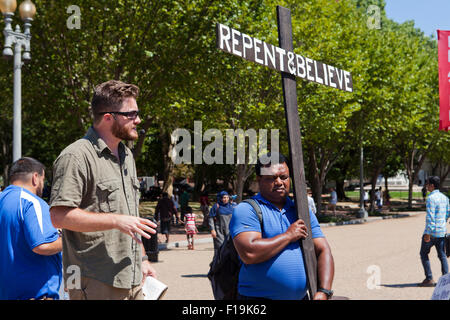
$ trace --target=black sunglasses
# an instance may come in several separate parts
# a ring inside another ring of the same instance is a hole
[[[122,112],[114,111],[110,111],[97,113],[100,115],[108,114],[109,113],[115,115],[113,114],[117,114],[122,115],[126,117],[130,120],[132,120],[136,119],[139,115],[139,111],[138,110],[136,111]]]

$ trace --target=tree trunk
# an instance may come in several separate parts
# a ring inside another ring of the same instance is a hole
[[[322,212],[322,189],[323,185],[320,180],[316,177],[313,177],[311,180],[311,188],[313,197],[316,203],[316,208],[317,214],[321,214]]]
[[[369,211],[372,213],[374,212],[376,207],[375,204],[375,192],[377,179],[382,169],[382,165],[377,165],[379,166],[376,166],[373,172],[371,179],[371,192],[370,203],[370,207]]]
[[[146,119],[142,124],[139,131],[144,130],[146,131],[144,133],[140,133],[138,138],[134,145],[133,150],[133,155],[136,160],[141,154],[143,145],[144,145],[145,140],[147,137],[146,133],[150,127],[153,121],[153,117],[152,119]]]
[[[315,200],[317,213],[319,216],[322,212],[322,192],[324,181],[317,165],[316,157],[314,147],[309,147],[308,150],[309,158],[308,156],[309,164],[308,166],[309,170],[309,181],[311,185],[311,188],[314,200]]]
[[[385,199],[386,199],[386,204],[388,208],[389,212],[390,210],[390,198],[388,186],[388,177],[385,177],[385,190],[383,194]]]
[[[161,128],[160,133],[160,140],[162,144],[162,149],[164,162],[163,177],[164,182],[163,187],[163,192],[167,192],[171,196],[173,192],[173,184],[174,178],[173,174],[174,164],[170,156],[172,152],[174,146],[171,141],[172,141],[170,137],[164,128]]]
[[[409,183],[408,188],[408,208],[412,208],[413,189],[414,177],[414,175],[411,175],[408,179]]]
[[[447,170],[440,175],[441,188],[444,187],[445,183],[445,179],[446,180],[448,175],[450,172],[450,166],[447,166]]]
[[[369,212],[373,213],[375,210],[375,193],[377,176],[379,175],[373,175],[371,178],[371,184],[370,199],[370,203]]]
[[[345,194],[344,185],[344,181],[342,180],[337,180],[335,181],[336,185],[336,190],[337,196],[339,200],[343,200],[345,201],[347,199]]]
[[[3,185],[4,187],[8,186],[9,182],[9,176],[10,160],[9,162],[11,152],[10,151],[8,147],[8,143],[4,140],[2,138],[2,154],[1,159],[3,159],[2,163],[3,169],[2,175],[3,179]]]
[[[236,201],[239,203],[242,201],[243,196],[243,192],[245,184],[246,181],[253,171],[253,166],[249,166],[249,165],[250,164],[247,163],[243,164],[237,164],[236,167],[236,178],[233,184],[237,197]]]
[[[205,164],[198,164],[200,165],[195,165],[194,184],[195,182],[194,190],[194,194],[193,196],[194,200],[200,199],[199,198],[203,188],[205,177]]]
[[[405,161],[406,171],[407,169],[408,181],[409,184],[408,189],[408,208],[412,208],[413,188],[413,184],[423,164],[426,157],[428,151],[425,151],[420,155],[416,165],[414,167],[414,161],[416,154],[417,150],[413,150],[408,156],[408,157]],[[427,150],[430,150],[431,146],[430,147],[429,145]]]
[[[314,199],[317,205],[317,214],[321,214],[322,206],[322,189],[325,184],[326,178],[328,172],[333,166],[336,162],[339,156],[343,151],[345,147],[340,147],[339,149],[335,150],[319,148],[318,152],[320,157],[320,162],[317,161],[317,157],[316,152],[314,145],[306,147],[308,154],[309,181],[311,185],[312,190]]]
[[[439,161],[437,165],[436,164],[436,168],[440,168],[436,171],[438,171],[438,174],[435,174],[433,171],[433,175],[435,175],[439,176],[440,180],[441,188],[444,187],[445,181],[447,177],[450,172],[450,165],[445,164],[443,161]]]

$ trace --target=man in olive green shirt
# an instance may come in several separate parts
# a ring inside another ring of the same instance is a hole
[[[139,90],[137,86],[113,80],[96,86],[91,106],[94,117],[93,125],[84,137],[65,148],[54,162],[53,182],[50,202],[52,222],[56,228],[63,228],[63,253],[64,277],[67,282],[67,268],[73,265],[78,266],[81,273],[81,288],[69,288],[70,299],[143,299],[142,286],[145,276],[156,276],[155,271],[148,261],[140,237],[150,238],[149,234],[154,234],[156,225],[149,220],[139,217],[139,186],[134,159],[131,151],[121,141],[132,141],[138,138],[136,127],[140,122],[136,100]]]

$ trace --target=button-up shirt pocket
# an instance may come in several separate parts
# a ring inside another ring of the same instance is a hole
[[[120,182],[117,180],[103,180],[98,182],[96,191],[99,205],[100,212],[110,213],[111,212],[115,213],[118,209]]]

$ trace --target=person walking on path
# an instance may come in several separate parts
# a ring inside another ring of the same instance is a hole
[[[22,158],[14,162],[10,170],[10,178],[11,184],[0,194],[0,300],[44,299],[59,299],[59,291],[62,279],[62,242],[57,229],[52,224],[48,205],[41,197],[43,192],[45,173],[45,168],[43,164],[32,158]]]
[[[421,191],[422,193],[423,200],[425,203],[426,199],[427,193],[427,188],[426,183],[425,183]]]
[[[430,265],[429,256],[430,251],[433,246],[435,247],[441,263],[441,269],[442,275],[448,274],[448,264],[445,249],[446,224],[450,214],[449,199],[444,194],[439,191],[440,185],[440,179],[436,176],[431,176],[426,181],[427,190],[430,192],[426,200],[426,224],[421,243],[420,255],[425,274],[425,279],[418,286],[435,286]]]
[[[168,193],[164,192],[161,199],[159,200],[155,209],[155,217],[156,221],[160,222],[161,233],[165,235],[167,244],[169,242],[170,228],[172,217],[173,215],[177,216],[177,222],[179,219],[178,214],[174,204],[172,200],[168,198]]]
[[[189,205],[190,196],[186,189],[184,188],[182,193],[180,197],[180,201],[181,217],[181,221],[184,221],[184,215],[186,212],[187,208]]]
[[[311,213],[316,214],[317,211],[316,206],[314,200],[312,196],[312,192],[309,188],[307,192],[308,206]]]
[[[390,195],[388,190],[387,188],[383,194],[383,196],[385,200],[385,202],[384,202],[386,206],[388,211],[390,211]]]
[[[179,202],[178,188],[174,188],[172,197],[171,198],[174,204],[177,211],[178,212],[180,211]],[[174,218],[172,222],[176,225],[179,223],[179,217],[180,216],[176,215],[172,217]]]
[[[192,208],[188,206],[186,209],[184,224],[185,222],[185,229],[187,238],[188,246],[188,250],[194,250],[194,235],[197,234],[198,230],[197,229],[195,220],[196,216],[197,215],[192,212]]]
[[[203,216],[203,221],[202,226],[206,228],[208,227],[208,221],[210,201],[209,200],[208,194],[205,190],[200,197],[199,200],[200,204],[200,208],[202,212]]]
[[[209,215],[209,227],[211,234],[213,238],[214,247],[215,255],[229,233],[229,225],[235,205],[230,203],[230,197],[227,191],[222,191],[217,194],[217,202],[211,208]]]
[[[334,188],[330,188],[330,200],[329,204],[333,213],[333,215],[336,215],[336,207],[338,199],[337,198],[337,194]]]
[[[376,192],[375,195],[377,210],[381,211],[382,210],[383,202],[383,196],[382,187],[379,187]]]
[[[368,191],[364,190],[364,198],[363,196],[364,204],[364,208],[367,208],[369,200],[369,196]]]
[[[94,120],[86,135],[65,148],[53,163],[53,180],[50,203],[50,210],[52,222],[55,227],[63,229],[63,263],[65,268],[74,265],[79,267],[81,275],[80,288],[69,289],[69,299],[82,300],[112,299],[110,300],[144,299],[142,288],[144,280],[147,276],[156,277],[156,273],[146,256],[141,237],[150,238],[150,234],[155,234],[156,223],[139,216],[139,185],[133,153],[121,140],[132,141],[138,138],[137,126],[140,122],[138,105],[136,101],[139,91],[137,86],[114,80],[110,80],[95,87],[91,105]],[[71,275],[64,273],[65,280]]]
[[[260,193],[252,198],[258,202],[262,212],[262,225],[253,207],[244,201],[237,206],[231,218],[230,231],[236,249],[243,263],[240,268],[238,287],[238,300],[260,299],[287,300],[301,300],[307,298],[307,278],[299,239],[304,239],[311,234],[317,259],[318,283],[318,292],[310,299],[321,300],[326,300],[332,297],[332,283],[334,276],[334,263],[330,248],[326,239],[314,214],[309,213],[311,225],[309,230],[302,219],[298,219],[295,204],[288,196],[290,188],[290,178],[288,160],[279,153],[278,162],[263,165],[259,159],[255,169],[257,177]],[[261,167],[265,167],[265,175],[261,174]]]

